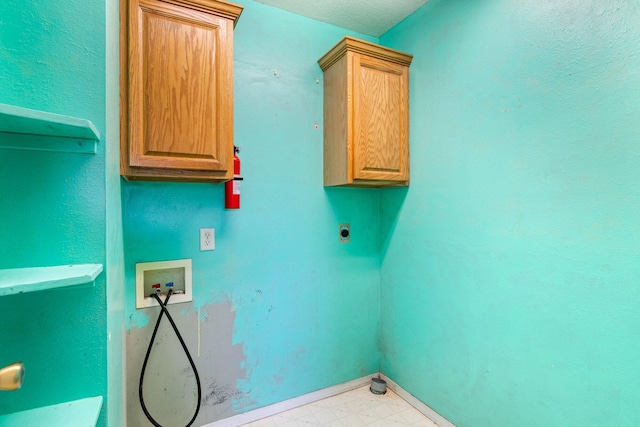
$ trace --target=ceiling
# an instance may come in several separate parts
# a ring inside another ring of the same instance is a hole
[[[426,0],[257,0],[258,2],[321,21],[361,33],[377,37],[383,34],[428,1]]]

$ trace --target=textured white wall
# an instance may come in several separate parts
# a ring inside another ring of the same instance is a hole
[[[428,1],[426,0],[405,0],[401,1],[393,0],[324,0],[320,2],[313,0],[256,0],[262,3],[351,30],[377,37],[384,33]]]

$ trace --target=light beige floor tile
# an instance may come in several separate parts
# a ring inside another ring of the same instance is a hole
[[[424,415],[414,408],[410,407],[398,413],[399,416],[408,424],[412,424],[419,421],[424,420],[425,420],[426,417]]]
[[[281,414],[278,414],[268,418],[272,420],[273,420],[276,426],[279,427],[288,422],[292,419],[287,417],[286,417]]]
[[[282,416],[291,419],[297,419],[310,414],[312,413],[306,405],[304,406],[298,407],[281,413]]]
[[[398,413],[398,408],[395,408],[387,404],[381,404],[379,405],[373,406],[369,408],[370,412],[378,418],[383,419],[389,417]]]
[[[436,423],[429,419],[425,417],[425,419],[421,420],[418,421],[412,424],[411,425],[411,426],[422,427],[438,427],[438,425]]]
[[[361,427],[366,425],[365,420],[364,422],[361,418],[354,414],[352,414],[345,417],[340,419],[340,420],[345,426],[350,427]]]
[[[378,418],[374,416],[368,414],[362,413],[357,414],[357,415],[362,421],[365,425],[368,425],[378,421]]]

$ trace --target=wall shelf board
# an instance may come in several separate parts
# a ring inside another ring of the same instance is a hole
[[[103,264],[80,264],[74,265],[11,269],[0,270],[0,297],[15,294],[70,287],[92,283],[98,275],[103,271]]]
[[[102,405],[102,397],[98,396],[63,403],[5,415],[0,415],[0,425],[3,427],[39,427],[43,426],[52,427],[95,427]]]
[[[0,104],[0,147],[16,149],[84,153],[95,154],[98,140],[100,139],[100,134],[91,121],[79,118],[61,115],[4,104]]]

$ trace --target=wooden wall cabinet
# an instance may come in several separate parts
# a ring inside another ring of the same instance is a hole
[[[121,0],[121,175],[128,179],[219,182],[233,178],[233,28],[242,10],[241,6],[217,0]]]
[[[372,187],[407,186],[409,182],[409,156],[408,133],[409,115],[408,74],[412,55],[400,52],[350,37],[346,37],[318,61],[324,73],[324,186],[367,186]]]

